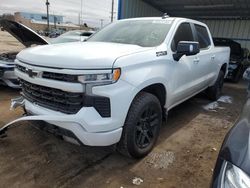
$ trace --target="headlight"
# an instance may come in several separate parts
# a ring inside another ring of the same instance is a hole
[[[225,162],[225,164],[223,170],[221,186],[223,188],[250,188],[250,177],[242,171],[242,170],[228,162]]]
[[[78,77],[78,81],[85,84],[91,83],[94,84],[108,84],[115,83],[119,79],[121,74],[121,70],[119,69],[115,69],[111,72],[113,73],[94,74],[87,74],[79,76]]]

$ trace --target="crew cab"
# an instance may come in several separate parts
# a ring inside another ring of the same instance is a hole
[[[230,51],[229,47],[214,47],[209,29],[205,24],[191,19],[168,17],[156,18],[138,18],[122,20],[112,23],[93,35],[85,42],[39,46],[21,51],[17,56],[15,73],[19,77],[22,87],[22,97],[12,101],[12,106],[23,106],[29,116],[18,119],[2,128],[1,134],[10,126],[19,121],[44,121],[54,126],[55,132],[67,140],[73,139],[82,144],[92,146],[106,146],[116,144],[118,151],[130,157],[139,158],[145,156],[151,151],[157,140],[163,119],[172,108],[202,91],[206,92],[210,99],[215,100],[219,97],[227,71]]]

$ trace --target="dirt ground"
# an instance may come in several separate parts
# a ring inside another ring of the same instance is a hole
[[[203,106],[211,102],[203,95],[199,95],[182,104],[170,111],[168,121],[163,123],[161,134],[156,146],[150,155],[140,160],[135,160],[124,157],[115,152],[114,147],[87,147],[74,145],[61,140],[52,135],[34,128],[31,123],[24,122],[15,128],[9,130],[8,137],[0,140],[0,187],[80,187],[109,187],[113,188],[128,187],[142,187],[183,188],[205,188],[209,186],[214,166],[220,147],[225,135],[237,119],[240,113],[246,98],[246,85],[243,81],[239,84],[226,83],[222,94],[232,97],[232,103],[227,103],[219,102],[219,107],[214,111],[207,111],[203,109]],[[0,126],[1,126],[21,116],[23,110],[9,111],[10,99],[18,95],[19,91],[0,86]],[[9,49],[13,50],[16,46],[14,41],[11,42],[8,35],[2,32],[0,35],[0,49],[5,50]],[[144,181],[137,186],[131,182],[136,177],[140,178]]]

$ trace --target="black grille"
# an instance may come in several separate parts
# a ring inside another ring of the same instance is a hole
[[[0,77],[2,77],[5,71],[13,71],[14,69],[14,67],[0,67]]]
[[[83,103],[84,94],[80,93],[71,93],[56,89],[33,84],[23,80],[20,80],[20,81],[25,99],[26,97],[29,101],[37,103],[39,105],[53,110],[62,112],[68,114],[74,114],[76,113],[84,106]]]
[[[105,97],[95,96],[88,96],[82,93],[76,93],[66,92],[61,90],[33,84],[23,80],[20,80],[21,85],[24,96],[29,101],[37,103],[39,105],[53,110],[62,112],[68,114],[74,114],[78,112],[82,107],[94,107],[99,114],[103,117],[110,117],[111,115],[110,103],[110,99]]]
[[[4,74],[4,70],[0,68],[0,76],[1,78]]]
[[[110,99],[106,97],[94,96],[85,96],[84,102],[85,106],[92,107],[94,107],[99,114],[103,117],[110,117],[111,115],[110,103]]]
[[[59,73],[43,72],[42,77],[48,79],[56,80],[61,81],[71,82],[74,83],[78,83],[78,76],[74,75],[64,74]]]
[[[74,83],[79,83],[78,80],[78,76],[76,75],[64,74],[60,73],[44,72],[42,74],[42,78],[55,80],[60,81],[62,81]],[[28,72],[25,67],[24,67],[20,65],[16,65],[16,68],[20,71],[24,73],[28,73]]]
[[[16,68],[20,71],[26,73],[26,68],[20,65],[16,65]]]

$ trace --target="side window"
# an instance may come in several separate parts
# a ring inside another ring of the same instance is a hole
[[[207,29],[203,26],[195,24],[195,27],[197,35],[197,39],[199,43],[201,49],[203,49],[208,48],[211,44],[211,43]]]
[[[176,32],[173,40],[171,46],[172,51],[176,51],[177,46],[180,41],[194,41],[194,38],[191,27],[189,23],[182,23],[179,27]]]

